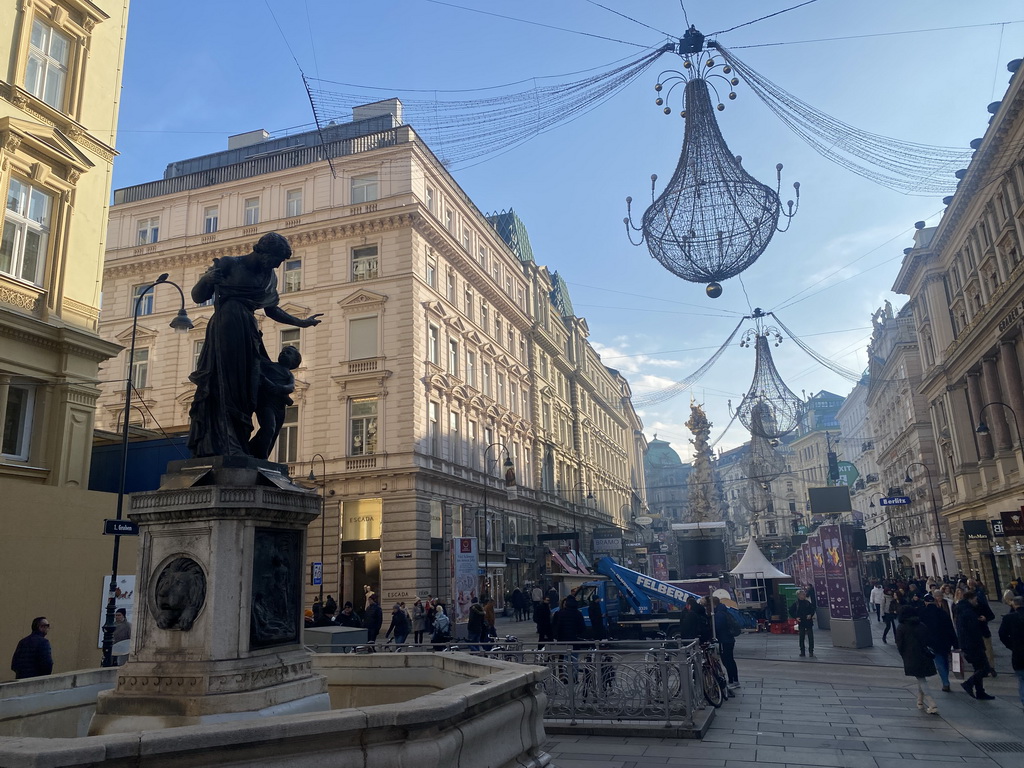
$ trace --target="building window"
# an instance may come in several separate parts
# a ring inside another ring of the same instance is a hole
[[[440,448],[439,421],[439,403],[432,401],[428,401],[428,446],[430,454],[438,457]]]
[[[352,280],[357,281],[371,279],[378,277],[378,249],[376,245],[353,248],[352,253]]]
[[[482,386],[481,388],[484,394],[490,396],[491,392],[491,364],[484,362],[482,368]]]
[[[468,454],[468,460],[470,465],[473,469],[477,469],[477,456],[479,451],[478,438],[478,426],[476,421],[469,420],[467,423],[467,437],[469,445]]]
[[[456,277],[453,269],[448,269],[446,275],[446,294],[448,301],[454,305],[456,301]]]
[[[199,370],[199,361],[202,350],[205,343],[205,339],[195,340],[193,346],[193,371]]]
[[[141,219],[137,223],[137,245],[143,245],[152,244],[158,242],[159,236],[159,217]]]
[[[349,321],[349,360],[363,359],[376,357],[378,353],[378,316],[356,318]]]
[[[280,331],[280,340],[281,348],[291,346],[301,353],[301,333],[300,329],[294,328],[290,328]],[[276,355],[272,355],[276,360]]]
[[[377,173],[352,177],[351,182],[351,192],[352,204],[359,204],[373,201],[379,199],[379,187]]]
[[[509,406],[510,410],[515,411],[518,409],[519,405],[518,385],[513,381],[509,381]]]
[[[34,402],[34,388],[11,384],[8,389],[6,405],[4,417],[1,454],[6,457],[26,461],[29,457],[31,430]]]
[[[458,412],[449,411],[449,434],[450,460],[454,463],[459,463],[460,459],[460,438],[459,434],[460,430],[460,418]]]
[[[30,38],[28,63],[26,68],[25,89],[49,105],[59,110],[63,110],[66,87],[70,49],[70,40],[40,20],[34,20]]]
[[[501,317],[496,315],[494,323],[494,337],[500,345],[503,341],[504,331],[503,326],[503,322]]]
[[[473,290],[468,285],[464,292],[464,310],[467,317],[471,322],[474,318],[474,308],[475,298]]]
[[[298,458],[298,429],[299,423],[298,406],[286,406],[282,426],[278,437],[276,461],[280,463],[295,463]]]
[[[377,398],[360,398],[351,400],[350,405],[350,432],[351,436],[350,451],[350,456],[369,455],[377,453],[377,431],[378,402]]]
[[[437,284],[437,263],[434,257],[428,255],[426,261],[426,269],[425,278],[428,285],[432,288],[436,290]]]
[[[427,344],[427,358],[429,362],[435,365],[439,365],[439,330],[437,326],[432,325],[428,325]]]
[[[486,301],[481,301],[480,310],[480,324],[485,333],[489,333],[489,307]]]
[[[516,350],[515,339],[515,334],[514,330],[510,327],[507,333],[507,349],[514,354]]]
[[[52,197],[24,182],[10,178],[0,253],[0,272],[38,285],[42,283],[52,204]]]
[[[427,209],[432,213],[435,213],[436,203],[436,194],[434,189],[430,187],[426,187],[425,192]]]
[[[487,268],[488,251],[486,246],[481,245],[478,249],[478,257],[479,263],[482,269],[486,272]]]
[[[204,234],[211,234],[218,231],[219,219],[219,206],[212,206],[204,208]]]
[[[448,370],[452,375],[457,376],[459,375],[459,343],[455,340],[449,340]]]
[[[499,371],[496,375],[496,399],[500,405],[504,406],[506,404],[505,395],[506,378],[504,373]]]
[[[132,294],[132,305],[135,309],[136,316],[142,316],[151,315],[154,310],[154,290],[148,290],[151,284],[135,285]]]
[[[467,252],[471,251],[471,233],[467,227],[463,227],[462,234],[462,243],[463,247]]]
[[[451,210],[446,208],[445,213],[445,227],[451,232],[454,228],[454,215]]]
[[[244,204],[244,226],[250,226],[257,225],[260,221],[260,197],[246,198]]]
[[[130,380],[134,389],[141,389],[147,387],[148,383],[149,349],[135,349],[131,364],[131,370],[127,372],[126,378],[130,378]]]
[[[303,193],[302,189],[294,189],[286,191],[286,217],[295,217],[300,216],[303,212]]]
[[[301,290],[302,284],[302,260],[294,257],[283,263],[284,278],[283,280],[282,293],[288,293],[295,292]]]
[[[467,350],[466,357],[466,382],[471,386],[476,387],[476,353]]]

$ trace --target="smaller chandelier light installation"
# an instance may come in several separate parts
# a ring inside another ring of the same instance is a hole
[[[671,70],[662,73],[654,89],[659,93],[655,103],[671,114],[667,101],[678,86],[683,85],[681,116],[686,120],[682,150],[675,172],[661,194],[655,197],[656,175],[652,175],[652,203],[643,214],[639,227],[632,222],[632,198],[627,196],[627,217],[623,218],[632,245],[646,243],[651,255],[672,273],[689,282],[707,283],[706,292],[711,299],[722,295],[720,281],[736,276],[752,265],[763,252],[776,231],[786,231],[799,206],[800,183],[794,183],[795,197],[783,208],[780,197],[782,164],[776,165],[777,184],[774,190],[753,178],[742,168],[741,159],[731,153],[720,131],[714,112],[725,110],[719,87],[728,88],[726,100],[736,99],[734,88],[739,82],[731,67],[713,56],[711,50],[703,50],[703,36],[692,26],[680,43],[679,54],[683,59],[682,72]],[[640,232],[640,242],[633,242],[632,231]]]
[[[782,335],[775,327],[762,325],[763,312],[759,308],[755,308],[753,317],[757,326],[747,331],[741,339],[740,346],[750,347],[752,340],[755,347],[755,366],[754,375],[749,389],[737,408],[737,417],[753,436],[771,441],[777,441],[797,428],[800,419],[802,403],[798,396],[789,389],[777,371],[771,353],[770,337],[774,337],[776,347],[782,342]]]

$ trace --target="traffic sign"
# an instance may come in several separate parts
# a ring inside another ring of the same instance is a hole
[[[312,562],[311,581],[312,586],[318,586],[323,584],[323,566],[322,562]]]
[[[910,497],[904,496],[895,496],[893,497],[884,497],[880,498],[880,506],[907,505],[911,503]]]
[[[114,535],[139,536],[139,528],[138,524],[129,520],[118,520],[104,519],[103,535]]]

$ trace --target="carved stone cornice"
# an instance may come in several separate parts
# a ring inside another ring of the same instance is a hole
[[[108,259],[104,267],[104,279],[118,279],[210,263],[215,258],[244,255],[250,252],[254,239],[250,236],[220,243],[212,247],[199,241],[200,235],[185,237],[185,242],[179,245],[172,240],[156,244],[156,252],[121,258],[112,262]],[[383,213],[373,218],[349,223],[326,222],[303,232],[287,234],[288,239],[294,251],[300,247],[413,226],[417,213]],[[117,249],[124,252],[129,248]],[[166,250],[160,247],[166,243]],[[189,242],[194,236],[195,242]]]

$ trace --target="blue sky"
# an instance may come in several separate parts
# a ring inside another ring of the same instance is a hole
[[[785,164],[783,183],[802,182],[801,208],[789,232],[776,236],[760,259],[714,301],[705,297],[703,286],[679,280],[627,240],[622,222],[627,194],[634,196],[636,219],[649,199],[651,173],[667,181],[679,156],[684,121],[654,105],[656,75],[681,63],[667,55],[621,93],[586,114],[501,156],[454,172],[455,178],[483,212],[513,207],[527,225],[536,258],[566,278],[576,313],[585,317],[605,363],[626,373],[638,395],[685,378],[708,359],[752,306],[772,310],[811,347],[849,369],[864,369],[873,312],[888,298],[898,309],[906,299],[889,291],[918,219],[936,223],[943,208],[940,197],[911,197],[880,187],[823,159],[793,134],[742,83],[718,121],[730,149],[757,179],[772,185],[777,161]],[[114,177],[115,188],[160,178],[167,162],[224,149],[229,135],[260,128],[277,133],[313,122],[300,71],[328,80],[400,90],[477,88],[605,66],[685,31],[684,15],[705,33],[729,28],[794,5],[799,1],[637,0],[524,0],[506,5],[472,0],[397,0],[387,3],[348,3],[301,0],[135,3],[131,9]],[[1005,63],[1024,54],[1024,8],[1013,0],[863,0],[821,0],[717,37],[751,67],[821,111],[873,133],[929,144],[963,147],[986,130],[989,103],[1002,97],[1009,77]],[[687,420],[691,396],[704,405],[722,449],[747,440],[738,422],[723,433],[730,418],[726,401],[738,403],[753,376],[753,352],[734,343],[692,391],[641,412],[647,436],[669,440],[689,460]],[[777,366],[792,391],[848,393],[851,384],[813,361],[788,339],[774,351]],[[533,22],[525,23],[469,10],[473,8]]]

